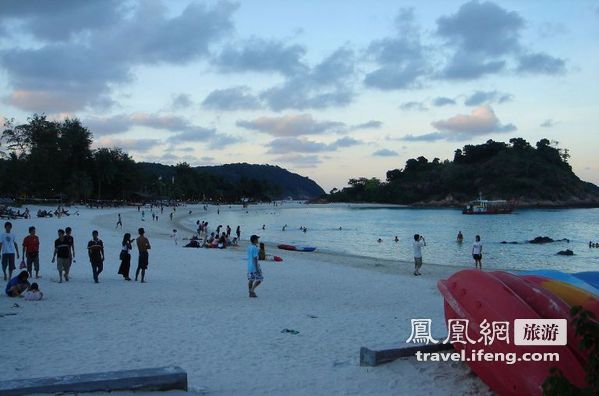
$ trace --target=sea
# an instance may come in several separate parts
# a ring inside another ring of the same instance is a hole
[[[319,205],[280,202],[269,205],[251,205],[246,208],[208,205],[206,212],[199,206],[186,221],[187,227],[196,228],[195,221],[208,221],[210,231],[214,231],[218,225],[231,226],[234,235],[237,225],[241,226],[242,240],[247,240],[251,234],[260,235],[262,241],[271,244],[287,244],[316,247],[318,251],[411,262],[413,258],[412,236],[417,233],[424,236],[427,245],[423,250],[423,262],[442,265],[473,267],[474,263],[471,253],[475,236],[480,235],[483,246],[483,269],[555,269],[568,272],[599,270],[599,248],[589,248],[590,241],[599,243],[599,209],[517,209],[512,214],[492,215],[463,215],[459,209],[419,209],[395,206],[340,204]],[[538,236],[546,236],[559,241],[545,244],[533,244],[526,242]],[[567,249],[574,251],[574,256],[559,256],[558,252]],[[464,243],[458,243],[455,238],[460,230],[464,236]]]

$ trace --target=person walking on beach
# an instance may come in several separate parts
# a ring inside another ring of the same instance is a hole
[[[122,275],[125,280],[129,281],[132,279],[129,277],[130,267],[131,255],[130,253],[132,249],[131,240],[131,233],[125,233],[123,238],[121,251],[119,257],[121,261],[120,268],[119,266],[118,274]]]
[[[67,282],[69,280],[68,275],[68,268],[70,264],[71,253],[70,246],[67,242],[64,230],[60,229],[58,231],[58,239],[55,240],[54,247],[55,245],[52,261],[53,264],[56,260],[57,265],[57,269],[59,274],[59,283],[62,283],[64,272],[64,277]]]
[[[426,246],[426,242],[423,236],[418,234],[414,234],[413,248],[415,267],[414,275],[421,275],[420,270],[422,263],[422,247]]]
[[[122,222],[121,215],[122,214],[118,213],[118,219],[116,224],[116,228],[119,228],[119,225],[122,230]]]
[[[16,269],[15,264],[15,254],[18,260],[19,254],[18,246],[15,240],[15,237],[13,233],[11,233],[12,227],[12,222],[7,222],[4,224],[5,232],[0,235],[0,248],[2,267],[3,272],[5,281],[12,279],[12,272]],[[7,273],[7,268],[8,270],[8,276]]]
[[[236,229],[236,234],[238,241],[240,240],[241,230],[239,224]]]
[[[68,265],[66,266],[65,273],[65,280],[69,282],[69,279],[70,269],[73,262],[76,262],[75,257],[74,239],[72,235],[71,236],[72,231],[71,227],[66,227],[65,230],[65,240],[66,242],[69,246],[69,256]]]
[[[103,243],[98,237],[98,231],[94,230],[92,233],[92,239],[88,243],[88,253],[92,269],[94,282],[99,284],[99,275],[103,270],[104,254],[104,250]]]
[[[29,229],[29,235],[24,238],[22,246],[22,254],[26,261],[27,270],[29,274],[29,277],[32,277],[33,270],[35,270],[35,279],[39,278],[39,239],[36,233],[35,227],[31,226]]]
[[[136,272],[135,282],[137,280],[141,271],[141,283],[145,283],[145,272],[148,267],[149,261],[149,256],[148,251],[151,247],[149,241],[145,236],[145,231],[143,228],[139,228],[138,231],[139,235],[136,239],[136,244],[139,252],[138,265]]]
[[[259,249],[258,245],[259,241],[259,236],[253,234],[250,239],[250,244],[247,249],[247,269],[248,285],[249,297],[253,298],[257,297],[255,290],[263,281],[263,277],[259,262],[258,263],[259,253]]]
[[[478,268],[482,270],[482,250],[483,248],[480,236],[476,234],[474,245],[473,243],[472,250],[472,255],[475,262],[475,268]]]

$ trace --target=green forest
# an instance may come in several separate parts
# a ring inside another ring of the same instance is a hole
[[[437,157],[430,161],[424,156],[407,160],[403,168],[390,170],[386,174],[386,180],[382,181],[376,178],[353,178],[348,181],[349,186],[341,190],[333,189],[325,199],[331,202],[372,202],[402,204],[419,204],[442,203],[449,205],[461,204],[478,197],[480,192],[486,199],[503,199],[521,202],[562,202],[567,205],[599,205],[599,188],[591,183],[581,181],[573,172],[569,162],[570,154],[568,150],[559,148],[558,143],[543,138],[533,146],[523,138],[511,138],[508,143],[489,140],[481,145],[468,145],[456,150],[453,160],[440,161]]]
[[[35,114],[25,124],[15,125],[11,119],[5,123],[0,140],[0,196],[21,199],[58,199],[68,201],[113,200],[134,200],[165,199],[230,202],[237,202],[244,197],[253,200],[267,201],[284,193],[277,184],[255,178],[242,177],[232,181],[225,177],[201,171],[184,162],[173,166],[145,163],[137,163],[125,152],[118,147],[92,149],[93,135],[77,118],[61,121],[51,121],[44,115]]]

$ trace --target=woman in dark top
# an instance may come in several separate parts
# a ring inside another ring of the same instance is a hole
[[[125,280],[129,281],[131,280],[129,276],[130,266],[131,257],[130,252],[132,250],[131,239],[131,233],[126,233],[123,238],[122,244],[122,248],[120,256],[121,263],[117,274],[121,274]]]

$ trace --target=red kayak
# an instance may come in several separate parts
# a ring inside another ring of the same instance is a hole
[[[551,367],[557,366],[572,383],[580,387],[585,387],[585,372],[578,357],[566,346],[534,346],[514,345],[513,328],[514,319],[541,319],[540,315],[504,283],[493,275],[477,270],[468,270],[458,271],[448,279],[438,281],[438,287],[445,300],[445,319],[468,319],[468,333],[471,339],[477,341],[481,338],[481,323],[486,319],[487,323],[509,321],[509,343],[499,339],[486,346],[483,341],[463,344],[455,341],[453,345],[457,351],[465,350],[466,357],[471,356],[472,351],[484,349],[485,352],[506,354],[521,357],[526,353],[559,353],[559,362],[544,362],[518,361],[511,364],[500,361],[489,362],[470,359],[468,363],[473,371],[496,393],[502,395],[542,395],[542,383],[549,377]]]
[[[280,249],[284,250],[295,251],[296,249],[296,247],[292,245],[283,244],[279,244],[277,247]]]

